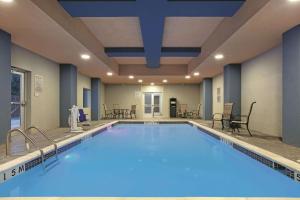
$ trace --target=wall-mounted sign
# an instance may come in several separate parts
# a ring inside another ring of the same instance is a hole
[[[43,90],[43,83],[44,79],[43,81],[43,76],[39,75],[34,75],[34,96],[39,97]]]
[[[221,103],[221,88],[217,88],[217,103]]]

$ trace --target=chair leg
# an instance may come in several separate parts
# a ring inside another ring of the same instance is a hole
[[[252,135],[249,129],[248,125],[246,125],[247,129],[248,132],[251,137],[252,137]]]
[[[224,122],[225,121],[221,120],[222,126],[222,130],[224,130]]]
[[[214,121],[213,119],[212,128],[214,128]]]

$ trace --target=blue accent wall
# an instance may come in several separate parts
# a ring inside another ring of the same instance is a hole
[[[0,101],[0,141],[1,143],[5,143],[6,139],[6,135],[9,130],[10,130],[11,126],[11,121],[10,123],[11,117],[11,103],[10,105],[11,99],[11,35],[8,33],[0,29],[0,92],[1,96]]]
[[[163,37],[165,18],[168,17],[232,17],[240,8],[244,4],[245,0],[188,0],[190,1],[184,0],[94,0],[90,1],[84,0],[59,0],[59,2],[66,11],[73,17],[139,17],[144,47],[144,51],[146,58],[148,67],[156,68],[160,66],[160,61]]]
[[[282,131],[283,141],[288,144],[294,145],[300,147],[300,24],[292,29],[283,34],[283,72],[282,76],[283,80],[283,112],[282,121],[283,119]],[[272,101],[272,99],[269,100]]]
[[[73,105],[77,105],[77,67],[71,64],[60,64],[60,126],[63,127],[68,127],[69,110]]]
[[[224,103],[234,103],[233,111],[233,115],[240,115],[241,113],[241,64],[229,64],[224,67]]]
[[[211,120],[212,118],[212,108],[213,110],[212,101],[212,78],[205,78],[203,81],[202,85],[203,89],[202,88],[203,93],[202,98],[203,98],[202,103],[203,101],[203,119],[206,120]]]
[[[91,120],[96,121],[101,119],[101,106],[101,79],[97,78],[91,78]]]

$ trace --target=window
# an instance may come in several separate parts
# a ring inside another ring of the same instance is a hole
[[[91,90],[86,88],[83,88],[83,108],[89,108],[91,105]]]

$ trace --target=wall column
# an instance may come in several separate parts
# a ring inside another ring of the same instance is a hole
[[[212,78],[205,78],[203,81],[202,86],[203,96],[202,94],[203,101],[202,99],[203,105],[203,119],[206,120],[211,120],[212,118],[212,84]]]
[[[0,104],[0,143],[5,143],[6,139],[6,135],[9,130],[10,130],[11,126],[11,121],[10,123],[11,117],[11,103],[10,105],[11,99],[11,35],[8,33],[0,29],[0,95],[1,93]]]
[[[241,64],[229,64],[224,67],[224,103],[234,103],[233,110],[233,115],[241,115]]]
[[[101,119],[101,114],[100,109],[101,111],[101,96],[100,98],[101,92],[101,79],[97,78],[91,78],[91,120],[96,121]]]
[[[71,64],[60,64],[60,126],[63,127],[68,127],[69,110],[73,105],[77,105],[77,67]]]
[[[288,144],[294,145],[300,147],[300,92],[300,24],[283,34],[283,72],[282,76],[283,82],[283,103],[282,110],[283,108],[282,125],[282,131],[283,141]],[[269,100],[272,101],[272,99]]]

